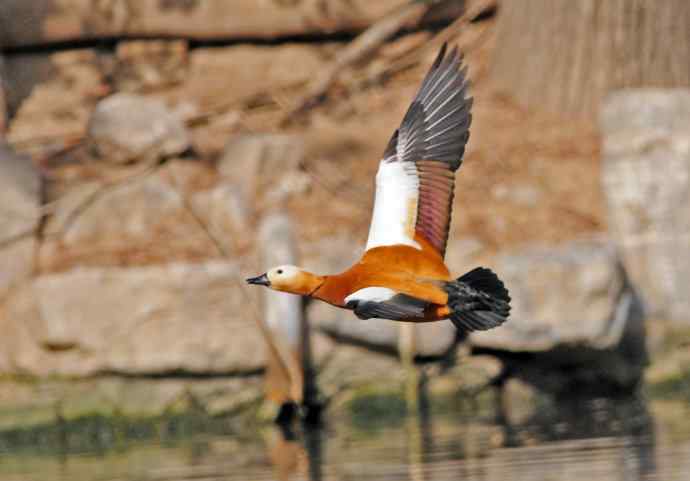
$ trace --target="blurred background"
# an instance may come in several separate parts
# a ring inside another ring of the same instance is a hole
[[[4,481],[222,479],[540,480],[687,479],[690,467],[690,3],[683,0],[233,0],[1,0],[0,5],[0,478]],[[483,264],[503,277],[514,301],[510,322],[495,330],[463,337],[448,321],[415,326],[380,320],[363,321],[330,306],[247,288],[242,280],[276,264],[293,263],[321,273],[336,273],[361,256],[369,224],[377,162],[441,45],[447,41],[463,50],[475,98],[470,142],[458,177],[447,263],[456,275]]]

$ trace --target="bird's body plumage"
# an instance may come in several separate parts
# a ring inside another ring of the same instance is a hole
[[[457,327],[467,330],[491,329],[505,321],[509,312],[509,296],[501,281],[488,269],[478,268],[453,281],[444,259],[451,218],[456,171],[461,165],[471,122],[472,98],[466,96],[468,85],[465,68],[461,68],[462,58],[455,49],[447,55],[445,44],[421,85],[400,126],[394,133],[385,150],[376,177],[376,191],[371,225],[365,252],[359,262],[340,274],[320,277],[302,270],[288,276],[282,268],[277,268],[260,278],[249,279],[250,283],[262,283],[275,289],[313,297],[338,307],[352,309],[359,318],[381,317],[394,320],[421,322],[450,318]]]
[[[325,276],[323,283],[311,296],[339,307],[345,307],[361,299],[355,294],[365,289],[375,287],[383,287],[391,290],[398,294],[403,294],[430,304],[445,305],[447,301],[447,294],[442,287],[442,282],[449,280],[450,275],[442,260],[435,252],[404,245],[377,247],[367,250],[360,261],[344,272],[333,276]],[[419,239],[420,243],[425,244],[425,240]],[[370,300],[365,294],[362,299]]]

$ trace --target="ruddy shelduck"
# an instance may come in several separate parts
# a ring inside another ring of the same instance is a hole
[[[490,269],[479,267],[456,279],[452,278],[444,262],[454,194],[455,172],[460,166],[469,136],[472,100],[468,95],[467,67],[461,68],[462,58],[455,48],[448,54],[444,45],[422,83],[399,128],[388,143],[378,168],[373,213],[366,249],[360,260],[346,271],[336,275],[317,275],[291,265],[276,267],[257,277],[246,279],[249,284],[263,285],[275,290],[315,298],[341,308],[350,309],[361,319],[382,318],[399,321],[421,322],[450,319],[459,330],[468,331],[491,329],[506,322],[510,311],[510,297],[501,280]]]

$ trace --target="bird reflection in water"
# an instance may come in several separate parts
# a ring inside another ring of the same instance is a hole
[[[323,443],[325,439],[322,427],[304,424],[297,430],[295,423],[282,423],[275,426],[270,432],[266,441],[269,457],[275,473],[276,479],[280,481],[287,481],[299,478],[304,479],[306,474],[308,481],[320,481],[322,477]]]
[[[619,399],[558,399],[554,404],[520,421],[508,412],[500,425],[470,416],[466,413],[436,413],[444,422],[439,421],[436,432],[423,375],[417,398],[395,425],[373,429],[363,443],[339,423],[336,430],[296,423],[274,426],[265,440],[275,479],[284,480],[307,479],[311,481],[335,478],[346,473],[357,479],[369,479],[385,473],[388,479],[407,479],[413,481],[436,479],[540,479],[547,475],[555,480],[570,481],[573,470],[580,469],[594,473],[623,473],[626,480],[649,481],[658,479],[655,427],[645,402],[639,398]]]
[[[323,423],[308,423],[293,416],[286,422],[276,423],[274,427],[267,435],[265,440],[270,461],[277,480],[284,481],[298,479],[307,479],[311,481],[319,481],[323,479],[324,466],[328,466],[325,459],[326,445],[329,433]],[[416,481],[423,481],[427,479],[426,470],[433,447],[433,437],[430,404],[427,388],[426,377],[422,372],[415,394],[406,398],[406,415],[400,418],[400,424],[403,428],[407,458],[404,462],[407,467],[409,479]]]

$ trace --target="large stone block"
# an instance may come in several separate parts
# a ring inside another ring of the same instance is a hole
[[[81,376],[107,372],[134,374],[168,374],[177,372],[210,374],[253,372],[264,366],[264,344],[247,303],[256,301],[254,294],[240,295],[237,284],[240,273],[235,263],[216,261],[198,264],[181,264],[128,268],[88,268],[41,276],[9,299],[0,316],[0,351],[5,356],[0,365],[12,372],[39,375]]]
[[[632,281],[639,289],[651,316],[670,319],[687,324],[690,318],[690,191],[690,90],[630,89],[617,92],[608,97],[601,114],[601,126],[603,134],[603,186],[607,198],[610,229],[622,253],[623,261]]]
[[[533,248],[527,251],[499,256],[491,266],[503,280],[512,298],[512,311],[508,322],[493,330],[473,333],[469,338],[474,350],[491,352],[509,360],[508,368],[544,388],[562,392],[579,383],[602,389],[629,388],[637,383],[647,362],[645,343],[644,318],[640,301],[628,282],[613,245],[603,239],[578,241],[558,247]]]
[[[107,162],[120,163],[162,158],[180,154],[188,149],[191,145],[188,132],[180,117],[167,108],[162,101],[134,94],[118,93],[104,99],[98,103],[89,121],[88,128],[88,136],[99,157]]]

